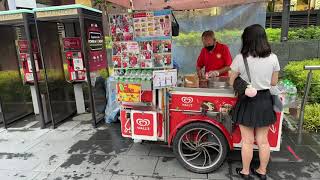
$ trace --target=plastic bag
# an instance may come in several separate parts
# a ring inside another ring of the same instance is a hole
[[[285,107],[292,107],[296,106],[297,102],[297,89],[295,85],[289,80],[285,79],[285,80],[280,81],[278,86],[282,92],[283,91],[285,94],[284,108]]]
[[[116,96],[117,95],[116,88],[116,80],[111,76],[106,80],[106,84],[107,92],[106,94],[108,101],[105,111],[105,122],[109,124],[110,123],[116,122],[120,119],[118,119],[120,112],[120,107],[117,101]]]

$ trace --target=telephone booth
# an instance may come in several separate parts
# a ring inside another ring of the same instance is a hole
[[[44,73],[41,61],[40,62],[39,50],[35,28],[33,11],[21,9],[22,10],[0,11],[0,35],[1,33],[0,50],[1,57],[0,64],[0,122],[6,128],[10,127],[10,125],[20,120],[29,123],[24,125],[31,127],[37,124],[44,128],[44,116],[40,92],[40,83],[38,82],[43,81]]]
[[[107,67],[106,52],[104,44],[104,37],[102,29],[102,12],[95,9],[80,5],[68,5],[64,6],[59,6],[34,9],[36,22],[36,28],[40,45],[40,52],[46,74],[46,81],[48,94],[45,98],[46,105],[49,116],[46,118],[52,121],[54,128],[61,122],[76,114],[91,113],[93,126],[96,126],[104,117],[104,111],[106,104],[105,79],[108,75]]]

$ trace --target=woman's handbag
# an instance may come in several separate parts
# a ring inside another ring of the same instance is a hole
[[[245,94],[245,91],[247,87],[250,84],[244,80],[239,76],[238,76],[235,80],[233,84],[233,88],[237,96],[241,96],[241,95]],[[251,82],[251,78],[248,65],[247,58],[243,56],[243,60],[245,65],[245,69],[248,76],[250,82]]]
[[[176,18],[172,12],[172,16],[174,21],[172,23],[172,36],[179,36],[179,24]]]

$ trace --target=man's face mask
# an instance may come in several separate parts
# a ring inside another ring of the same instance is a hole
[[[209,51],[213,50],[214,49],[214,45],[212,45],[204,47]]]
[[[214,48],[215,40],[211,37],[205,37],[201,40],[203,40],[203,44],[205,48],[209,51],[213,50]]]

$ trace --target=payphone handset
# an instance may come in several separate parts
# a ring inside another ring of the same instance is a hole
[[[34,83],[33,69],[32,68],[30,56],[28,53],[20,53],[20,58],[23,71],[24,77],[24,82],[29,83]],[[34,58],[38,80],[40,80],[40,72],[39,68],[38,59],[36,55],[37,54],[34,54]]]
[[[86,70],[84,66],[83,57],[81,51],[68,51],[64,54],[66,54],[66,60],[68,65],[69,79],[70,81],[77,82],[81,82],[86,80]]]

